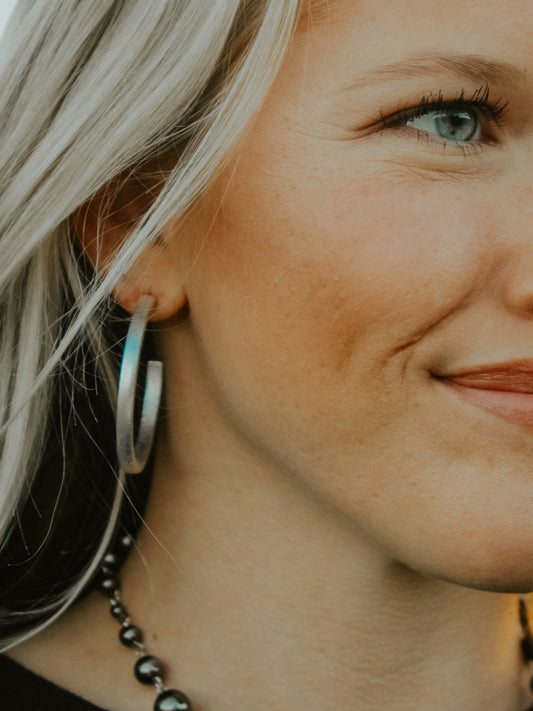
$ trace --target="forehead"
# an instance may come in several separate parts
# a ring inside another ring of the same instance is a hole
[[[514,39],[526,40],[533,25],[533,7],[530,0],[510,0],[502,4],[499,0],[449,0],[444,3],[439,0],[311,0],[305,6],[298,32],[311,35],[317,41],[320,34],[324,42],[330,37],[351,39],[354,43],[353,51],[357,54],[357,45],[362,53],[373,48],[372,55],[384,58],[399,46],[412,43],[431,45],[437,50],[444,45],[449,49],[469,49],[474,53],[476,47],[483,45],[488,37],[493,38],[495,50],[510,49]]]

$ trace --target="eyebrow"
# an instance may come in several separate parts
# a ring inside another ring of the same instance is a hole
[[[418,54],[394,63],[384,65],[365,73],[354,82],[350,83],[346,88],[351,89],[359,88],[381,80],[390,80],[429,76],[445,73],[481,83],[504,85],[514,87],[525,75],[525,71],[510,63],[497,61],[478,55],[465,55],[435,54],[430,55],[424,54]]]

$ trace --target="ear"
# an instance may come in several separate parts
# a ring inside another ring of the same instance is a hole
[[[155,199],[162,184],[137,177],[130,177],[106,186],[71,216],[71,225],[75,236],[82,248],[83,252],[98,273],[105,274],[114,257],[140,219]],[[156,298],[150,321],[160,321],[173,316],[188,302],[184,284],[185,278],[184,239],[181,245],[175,225],[170,225],[162,231],[158,240],[153,244],[148,246],[113,290],[113,296],[124,309],[132,314],[141,295],[150,294]]]

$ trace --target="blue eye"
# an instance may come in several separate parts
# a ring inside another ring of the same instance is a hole
[[[426,134],[428,138],[433,136],[445,143],[455,144],[463,150],[469,145],[477,147],[486,144],[494,145],[498,143],[500,130],[504,125],[501,120],[508,105],[501,97],[494,101],[489,98],[490,90],[488,85],[484,85],[468,96],[464,90],[459,91],[453,99],[447,99],[442,92],[430,93],[422,97],[418,104],[411,107],[401,108],[391,114],[380,112],[381,125],[386,129],[415,129],[407,134]]]
[[[452,108],[435,110],[416,116],[410,117],[405,120],[405,125],[410,126],[424,132],[435,135],[446,140],[460,142],[475,141],[481,139],[481,123],[476,112],[472,109],[463,109]]]

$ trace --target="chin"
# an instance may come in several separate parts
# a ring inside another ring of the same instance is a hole
[[[533,592],[533,545],[530,553],[526,558],[520,551],[518,546],[506,551],[502,549],[490,551],[478,556],[473,556],[470,560],[463,556],[459,564],[446,565],[447,570],[428,569],[419,571],[427,576],[472,589],[490,592],[517,594],[524,594]]]
[[[471,519],[468,528],[461,530],[459,521],[455,530],[440,528],[436,519],[432,530],[428,531],[425,537],[418,528],[416,537],[397,537],[389,551],[392,559],[407,575],[442,581],[474,590],[514,594],[524,594],[533,592],[533,536],[518,530],[519,525],[487,526],[487,518],[482,521]],[[496,515],[492,521],[496,524]]]
[[[446,581],[476,590],[488,592],[516,594],[525,594],[533,592],[533,580],[531,576],[526,580],[517,575],[514,579],[502,577],[495,575],[487,578],[473,579],[467,577],[458,580],[442,578]]]

